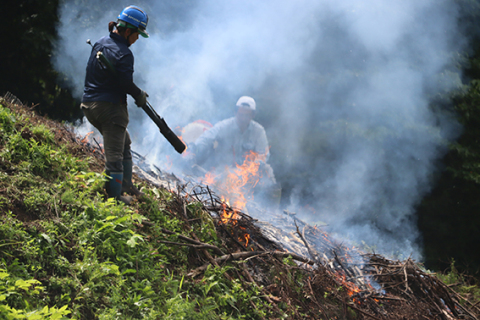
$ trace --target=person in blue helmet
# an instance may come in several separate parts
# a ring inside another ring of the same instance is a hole
[[[83,98],[80,106],[89,122],[99,130],[103,137],[106,161],[105,168],[108,180],[105,186],[108,196],[128,204],[134,199],[130,195],[140,196],[144,194],[132,184],[132,156],[130,147],[131,141],[127,128],[129,117],[127,107],[127,93],[133,97],[137,106],[142,108],[146,103],[147,93],[136,86],[133,81],[134,63],[134,57],[129,47],[138,40],[140,35],[145,38],[150,37],[146,31],[148,16],[141,8],[132,5],[123,9],[115,22],[109,22],[108,27],[110,34],[99,39],[93,46],[87,65]],[[110,70],[96,58],[99,51],[109,60],[115,71]]]

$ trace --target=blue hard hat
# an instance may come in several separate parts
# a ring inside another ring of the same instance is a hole
[[[148,17],[146,13],[140,8],[134,5],[130,5],[122,10],[122,11],[118,17],[118,25],[123,26],[129,28],[136,28],[139,33],[145,38],[149,37],[148,33],[145,30],[147,26],[148,21]]]

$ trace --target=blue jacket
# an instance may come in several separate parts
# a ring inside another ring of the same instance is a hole
[[[104,101],[119,104],[126,104],[127,100],[126,94],[130,94],[135,98],[141,93],[140,89],[133,83],[134,59],[127,40],[119,35],[111,32],[110,35],[103,37],[97,41],[92,49],[90,57],[87,65],[84,92],[82,102]],[[103,69],[96,57],[97,51],[101,51],[105,57],[109,60],[116,70],[116,76],[106,69]]]

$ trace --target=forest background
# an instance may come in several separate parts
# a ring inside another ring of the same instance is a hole
[[[462,48],[451,54],[457,56],[458,70],[462,85],[454,91],[438,95],[431,101],[431,107],[441,109],[444,113],[457,118],[463,127],[461,135],[454,141],[449,141],[449,150],[436,166],[435,174],[431,177],[433,187],[416,206],[415,219],[421,234],[424,261],[427,268],[441,271],[449,266],[454,259],[456,267],[478,277],[480,270],[480,214],[480,65],[479,26],[480,0],[456,0],[459,10],[458,21],[463,33],[468,39],[468,49]],[[0,94],[11,92],[27,104],[35,105],[38,112],[56,120],[73,122],[82,118],[78,99],[73,98],[68,78],[54,69],[52,62],[55,42],[58,36],[57,30],[60,1],[54,0],[26,1],[15,1],[9,0],[3,4],[2,9],[6,14],[3,18],[5,29],[2,35],[3,49],[0,53]],[[285,198],[290,194],[296,183],[308,175],[308,166],[305,172],[277,175],[277,179],[282,183]],[[308,151],[312,158],[324,152],[323,148],[312,143],[307,143]],[[260,114],[260,121],[268,131],[271,117],[266,114]],[[276,169],[283,165],[272,150],[271,165]],[[281,142],[271,138],[272,149],[281,150]],[[103,10],[101,3],[98,10]]]

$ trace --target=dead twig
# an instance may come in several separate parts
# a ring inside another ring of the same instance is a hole
[[[303,235],[301,232],[300,234],[299,228],[295,219],[295,225],[297,233],[300,237],[304,244],[307,249],[308,253],[309,253],[311,258],[316,261],[317,260],[316,257],[312,251],[312,250],[309,245],[305,238],[304,234],[305,228],[304,226],[303,231]]]
[[[307,279],[307,282],[310,293],[310,296],[312,300],[322,313],[325,313],[325,311],[323,307],[321,306],[316,298],[315,294],[311,285],[310,279]]]
[[[95,138],[93,138],[93,139],[97,145],[99,149],[101,154],[103,155],[104,153],[103,149]]]

